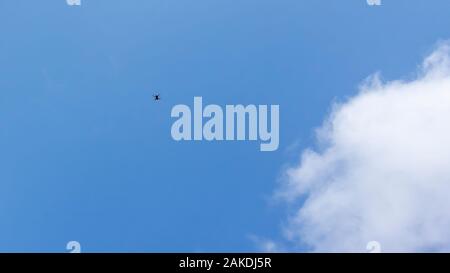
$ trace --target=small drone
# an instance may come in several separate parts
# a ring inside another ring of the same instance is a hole
[[[158,93],[157,93],[153,95],[154,100],[157,101],[161,100],[160,94]]]

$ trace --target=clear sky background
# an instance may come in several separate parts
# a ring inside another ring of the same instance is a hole
[[[298,162],[300,151],[314,143],[314,129],[320,125],[334,101],[342,101],[356,93],[358,85],[368,76],[378,71],[387,79],[407,78],[438,41],[450,37],[450,2],[446,0],[383,0],[382,6],[368,6],[365,0],[338,1],[334,0],[244,0],[240,1],[210,0],[177,1],[169,0],[82,0],[81,7],[69,6],[63,0],[0,0],[0,251],[41,251],[64,252],[67,241],[80,241],[83,251],[132,252],[136,251],[161,252],[260,251],[263,240],[284,241],[283,228],[290,208],[272,199],[283,169]],[[174,142],[170,134],[172,106],[180,103],[192,105],[194,96],[202,96],[205,104],[280,104],[280,146],[276,152],[259,152],[259,142]],[[159,91],[163,100],[154,103],[152,94]]]

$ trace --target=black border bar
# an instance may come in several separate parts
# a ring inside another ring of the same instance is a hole
[[[10,266],[17,268],[41,269],[43,270],[54,269],[62,272],[69,269],[81,272],[96,270],[103,272],[107,270],[132,272],[136,271],[141,272],[298,272],[310,272],[319,270],[354,270],[360,272],[371,270],[383,271],[397,269],[402,271],[409,267],[416,269],[421,266],[430,270],[432,266],[443,265],[445,269],[450,259],[450,254],[388,254],[384,253],[338,254],[284,253],[219,253],[150,253],[146,254],[140,253],[135,254],[129,253],[114,253],[108,254],[84,253],[78,254],[65,253],[61,254],[0,254],[0,263],[4,266]],[[183,261],[188,262],[190,266],[183,266]],[[205,261],[210,261],[210,268]]]

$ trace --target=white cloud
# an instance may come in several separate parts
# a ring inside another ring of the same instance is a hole
[[[262,238],[258,236],[254,235],[250,235],[249,238],[256,246],[260,251],[270,253],[283,252],[283,250],[275,241],[268,239]]]
[[[287,234],[298,245],[307,246],[313,251],[366,251],[366,244],[370,241],[379,241],[384,252],[399,251],[450,251],[450,43],[442,43],[424,62],[417,77],[411,81],[398,81],[383,83],[375,75],[362,86],[359,94],[343,104],[337,105],[317,134],[320,149],[316,152],[310,149],[303,152],[299,166],[286,170],[287,177],[279,194],[282,198],[302,202],[288,221]]]

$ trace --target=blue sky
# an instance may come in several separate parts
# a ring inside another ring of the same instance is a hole
[[[67,241],[78,240],[84,251],[135,252],[259,251],[260,247],[254,238],[283,240],[283,227],[290,208],[271,200],[284,167],[297,163],[301,149],[313,145],[314,129],[321,124],[333,101],[341,101],[356,93],[358,84],[366,77],[380,70],[385,79],[407,78],[438,41],[450,37],[449,0],[384,0],[382,6],[371,7],[363,0],[340,1],[248,0],[239,1],[83,0],[80,7],[68,6],[64,0],[52,1],[0,0],[0,251],[31,251],[64,252]],[[202,96],[205,104],[280,104],[280,148],[275,152],[261,153],[257,142],[174,142],[170,134],[171,120],[170,109],[178,103],[192,105],[194,96]],[[155,103],[152,99],[153,92],[160,92],[162,101]]]

